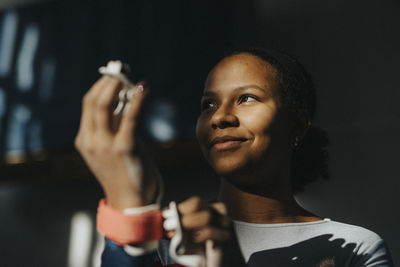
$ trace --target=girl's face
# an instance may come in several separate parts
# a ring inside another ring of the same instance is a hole
[[[277,74],[275,68],[261,59],[246,53],[226,57],[212,69],[207,78],[201,102],[201,113],[197,122],[196,134],[205,157],[217,173],[223,176],[231,176],[237,174],[252,174],[261,173],[267,175],[289,161],[291,154],[291,134],[294,124],[284,113],[280,107],[276,80]],[[249,185],[259,181],[242,181]]]

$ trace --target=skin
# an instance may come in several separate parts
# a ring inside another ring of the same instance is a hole
[[[138,91],[129,103],[129,109],[119,118],[113,116],[114,104],[121,86],[119,81],[113,77],[104,76],[97,81],[84,96],[82,103],[82,115],[79,130],[75,140],[75,146],[101,186],[110,206],[115,209],[122,211],[126,208],[139,207],[154,203],[158,194],[160,183],[160,175],[153,161],[147,154],[147,150],[137,133],[140,116],[140,111],[148,91],[146,87],[142,86],[142,90]],[[215,203],[211,204],[202,200],[198,197],[192,197],[178,205],[182,226],[189,238],[189,247],[204,244],[207,240],[211,240],[225,248],[233,247],[237,252],[239,249],[236,242],[231,242],[234,237],[232,233],[231,220],[227,215],[226,206],[222,203]],[[242,260],[229,257],[228,260],[236,260],[235,264],[227,261],[226,266],[241,266]],[[167,233],[172,237],[174,233]]]
[[[221,177],[219,200],[225,203],[232,218],[248,222],[261,223],[306,222],[320,219],[301,208],[294,199],[290,183],[290,169],[294,137],[302,138],[305,134],[310,123],[306,120],[294,121],[284,110],[280,102],[277,86],[277,72],[270,64],[252,55],[243,53],[223,59],[216,65],[209,75],[206,82],[202,100],[202,112],[198,119],[196,132],[203,154],[213,168]],[[224,136],[235,137],[240,141],[229,141],[213,144],[212,140]]]
[[[121,119],[120,123],[116,128],[116,122],[118,118],[112,115],[115,100],[120,89],[120,82],[115,78],[104,76],[95,83],[84,97],[82,103],[82,115],[79,130],[75,140],[75,146],[102,187],[111,206],[119,210],[129,207],[143,206],[154,202],[157,193],[159,174],[154,166],[138,136],[136,131],[141,108],[146,95],[146,90],[139,91],[130,103],[130,107]]]
[[[215,244],[223,249],[223,260],[222,266],[245,266],[233,229],[231,218],[252,223],[308,222],[321,219],[302,209],[293,198],[290,182],[290,170],[293,142],[295,137],[301,139],[306,133],[309,123],[308,119],[293,121],[281,106],[276,80],[276,70],[266,62],[254,56],[243,53],[223,59],[212,69],[207,78],[202,101],[202,111],[197,121],[196,133],[204,156],[221,178],[219,202],[211,204],[202,200],[198,197],[192,197],[178,205],[182,225],[194,249],[208,240],[213,240]],[[154,202],[158,194],[160,183],[160,176],[154,163],[147,154],[146,149],[137,133],[141,108],[147,94],[147,88],[143,86],[129,103],[130,108],[118,119],[112,115],[115,101],[121,85],[115,78],[104,76],[93,85],[83,99],[81,123],[75,142],[76,147],[102,187],[110,205],[116,210],[147,205]]]

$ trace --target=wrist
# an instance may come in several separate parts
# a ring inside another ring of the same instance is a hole
[[[140,189],[133,187],[131,183],[125,184],[119,184],[115,182],[109,185],[102,185],[105,195],[108,201],[109,205],[115,209],[122,211],[127,208],[133,208],[145,206],[156,203],[159,204],[161,201],[163,194],[163,182],[160,175],[156,175],[154,181],[150,183],[146,184],[147,185]]]
[[[149,190],[143,192],[130,188],[121,186],[117,189],[108,188],[104,188],[104,192],[110,206],[114,209],[121,211],[128,208],[134,208],[141,207],[156,203],[156,199],[155,195],[157,190],[152,190],[153,192]]]
[[[114,209],[123,212],[125,209],[130,208],[137,208],[149,205],[150,203],[139,197],[127,196],[120,196],[122,195],[116,196],[106,194],[106,197],[108,201],[108,204]]]
[[[107,199],[102,199],[99,203],[97,214],[97,230],[105,236],[119,245],[127,245],[133,243],[144,243],[146,242],[159,240],[163,237],[162,218],[162,212],[156,204],[145,207],[128,209],[122,212],[113,208],[109,205]]]

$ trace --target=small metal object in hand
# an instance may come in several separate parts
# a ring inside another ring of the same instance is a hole
[[[107,66],[103,66],[99,68],[99,73],[104,75],[108,75],[119,79],[122,85],[122,88],[118,95],[118,103],[113,113],[115,115],[120,115],[126,108],[127,104],[134,96],[135,92],[144,90],[142,85],[136,85],[128,79],[128,75],[130,71],[128,64],[123,64],[122,62],[117,60],[118,61],[108,61]]]

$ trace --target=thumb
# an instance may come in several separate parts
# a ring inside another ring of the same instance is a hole
[[[206,266],[209,267],[217,267],[221,266],[223,256],[222,249],[221,247],[216,247],[214,246],[214,242],[211,240],[207,240],[205,246]]]

